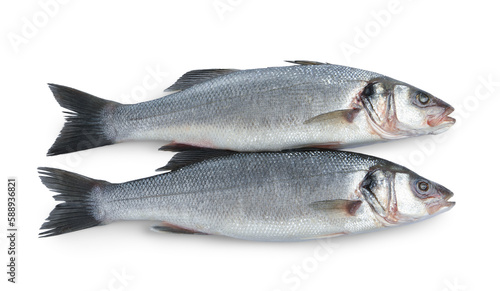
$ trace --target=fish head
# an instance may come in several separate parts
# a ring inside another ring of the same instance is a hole
[[[422,220],[444,212],[451,209],[456,203],[448,201],[453,195],[451,191],[439,184],[424,178],[404,168],[402,169],[376,169],[368,172],[360,186],[361,192],[379,220],[386,225],[395,225]]]
[[[452,106],[432,95],[408,84],[385,77],[370,82],[365,87],[361,95],[361,100],[366,111],[368,112],[369,122],[373,129],[382,137],[386,139],[396,139],[427,134],[437,134],[445,131],[455,123],[455,119],[448,115],[455,110]]]
[[[399,172],[395,174],[395,179],[394,183],[397,200],[397,204],[398,212],[401,217],[406,217],[412,220],[421,220],[449,210],[456,204],[448,200],[454,195],[450,190],[437,183],[422,177],[412,172],[408,171],[409,172]]]

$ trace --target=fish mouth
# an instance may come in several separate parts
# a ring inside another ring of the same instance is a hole
[[[447,130],[449,128],[454,124],[455,124],[456,120],[455,118],[449,116],[454,110],[454,108],[450,106],[447,106],[445,110],[440,114],[437,114],[428,118],[427,123],[430,127],[434,127],[436,129],[431,133],[435,134],[440,133]]]
[[[441,114],[437,114],[428,118],[427,123],[429,126],[434,127],[442,125],[450,124],[453,125],[456,121],[456,120],[448,115],[454,111],[454,107],[448,106],[443,111]]]
[[[440,199],[436,202],[432,203],[431,204],[427,206],[427,210],[429,214],[429,215],[433,215],[445,212],[453,208],[456,203],[452,201],[448,201],[448,200],[455,195],[450,191],[446,193],[441,194],[443,195],[442,199]]]

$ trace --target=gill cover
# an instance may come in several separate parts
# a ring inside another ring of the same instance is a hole
[[[398,222],[397,213],[397,203],[394,185],[394,173],[388,170],[379,169],[375,169],[368,172],[360,185],[360,190],[365,199],[378,217],[388,224],[395,224]]]
[[[400,131],[397,126],[397,117],[393,94],[391,88],[388,88],[387,83],[381,79],[379,80],[375,80],[367,84],[361,94],[361,101],[367,113],[369,123],[374,131],[384,139],[396,139],[404,137],[398,132]]]

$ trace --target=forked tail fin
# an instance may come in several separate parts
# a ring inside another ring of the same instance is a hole
[[[114,143],[113,133],[106,129],[106,122],[113,110],[119,103],[103,99],[69,87],[53,84],[48,84],[55,98],[62,107],[71,110],[71,112],[64,111],[68,114],[66,117],[66,122],[59,135],[47,154],[49,156],[73,152],[111,144]]]
[[[96,198],[101,193],[103,188],[111,183],[105,181],[92,179],[75,173],[53,168],[42,167],[38,169],[42,183],[52,191],[59,193],[53,197],[56,201],[65,201],[57,205],[52,211],[46,221],[41,227],[41,230],[47,230],[40,233],[40,237],[47,237],[66,233],[84,229],[103,224],[102,217],[100,217],[97,209],[98,205]]]

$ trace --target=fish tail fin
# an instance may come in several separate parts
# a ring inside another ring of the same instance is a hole
[[[58,169],[45,167],[38,168],[42,183],[53,192],[60,193],[53,196],[56,201],[64,201],[63,203],[57,204],[39,230],[46,230],[40,233],[40,237],[47,237],[67,233],[92,227],[103,224],[103,215],[98,212],[98,201],[96,198],[102,191],[106,185],[111,185],[111,183],[105,181],[92,179],[78,174]]]
[[[108,120],[114,108],[122,104],[115,102],[106,100],[69,87],[53,84],[48,84],[55,98],[62,107],[71,110],[66,117],[66,122],[59,135],[47,154],[49,156],[67,153],[113,144],[116,136],[113,130],[110,130],[105,121]]]

